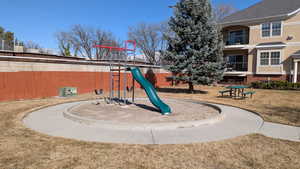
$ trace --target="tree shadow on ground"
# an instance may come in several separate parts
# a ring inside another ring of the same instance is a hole
[[[289,121],[298,125],[299,127],[300,125],[300,108],[295,108],[284,106],[270,106],[268,105],[264,108],[268,110],[268,112],[267,114],[271,116],[276,116],[281,117],[288,120]]]
[[[240,100],[247,100],[252,99],[252,98],[248,96],[244,97],[239,96],[237,97],[232,96],[228,95],[225,95],[221,96],[223,95],[220,95],[216,96],[216,98],[220,98],[223,99],[221,98],[225,99]]]
[[[234,97],[228,95],[224,95],[224,96],[219,95],[215,97],[218,98],[223,98],[234,99],[236,98],[232,98]]]
[[[194,93],[191,93],[188,89],[178,88],[158,88],[156,89],[158,92],[167,93],[177,93],[192,94],[208,94],[208,91],[198,90],[194,90]]]

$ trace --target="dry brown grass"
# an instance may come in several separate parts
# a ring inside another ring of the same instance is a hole
[[[140,145],[109,144],[86,142],[48,136],[30,130],[24,127],[21,120],[28,112],[39,107],[77,100],[83,100],[91,98],[91,95],[85,95],[67,99],[59,99],[55,98],[47,99],[0,103],[0,169],[60,169],[64,168],[69,169],[92,169],[96,168],[113,169],[199,169],[203,168],[214,169],[230,169],[234,168],[251,169],[277,168],[300,169],[300,143],[280,140],[265,137],[261,135],[251,135],[218,142],[183,145],[150,145],[146,146]],[[259,96],[265,96],[269,97],[269,91],[259,91],[254,100],[238,101],[231,101],[230,99],[216,98],[216,88],[207,88],[201,87],[201,89],[208,91],[208,94],[197,94],[193,95],[185,94],[181,94],[159,93],[162,95],[170,97],[184,97],[188,99],[205,100],[235,105],[242,102],[241,107],[246,106],[252,107],[252,110],[269,110],[264,105],[269,103],[269,101],[260,102]],[[291,101],[288,106],[293,109],[292,105],[298,106],[291,97],[296,97],[293,93],[289,94],[283,92],[282,97]],[[279,95],[271,95],[272,97],[265,100],[271,100],[271,106],[278,106],[271,98]],[[277,119],[287,119],[285,118],[274,118]],[[143,95],[141,92],[137,95]]]
[[[184,89],[187,87],[181,86],[183,87],[167,88],[160,89],[160,95],[166,97],[179,98],[177,97],[183,98],[218,103],[225,104],[239,107],[253,111],[259,113],[264,119],[266,121],[291,125],[296,126],[300,126],[300,91],[274,90],[265,90],[255,89],[256,93],[252,99],[248,98],[244,100],[241,100],[229,98],[223,98],[219,97],[218,91],[224,90],[224,87],[220,87],[200,86],[196,87],[197,93],[195,94],[187,94]]]

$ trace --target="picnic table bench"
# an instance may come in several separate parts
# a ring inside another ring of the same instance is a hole
[[[254,91],[245,91],[246,88],[250,88],[248,86],[240,85],[236,86],[229,86],[225,88],[228,90],[222,90],[218,92],[222,95],[223,98],[224,94],[229,93],[231,97],[238,98],[244,98],[242,99],[246,98],[247,95],[250,95],[251,99],[252,97],[255,93]]]
[[[243,92],[242,95],[243,98],[246,98],[247,94],[248,96],[249,94],[251,99],[254,93],[255,95],[255,91],[246,91],[248,92]]]
[[[232,90],[228,89],[230,90],[223,90],[218,92],[222,95],[223,98],[225,93],[229,93],[231,97],[232,95]]]

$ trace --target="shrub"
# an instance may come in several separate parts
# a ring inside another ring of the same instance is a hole
[[[300,83],[293,83],[285,81],[256,81],[258,82],[253,82],[251,83],[251,87],[258,89],[271,89],[288,90],[299,90],[300,88]]]

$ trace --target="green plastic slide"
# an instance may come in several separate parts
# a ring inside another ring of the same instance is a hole
[[[144,77],[141,72],[139,68],[133,67],[135,68],[130,68],[131,74],[132,72],[133,77],[144,89],[148,97],[152,104],[160,110],[162,115],[166,115],[171,114],[171,110],[169,106],[162,101],[157,94],[155,89],[151,83],[147,80]]]

